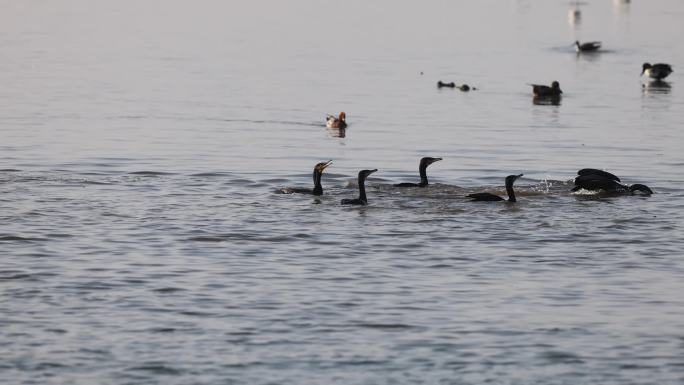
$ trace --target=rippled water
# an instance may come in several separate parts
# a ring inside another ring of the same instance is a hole
[[[529,1],[327,2],[300,0],[285,2],[100,2],[3,1],[0,22],[0,246],[0,378],[11,384],[396,384],[681,384],[684,380],[684,193],[681,169],[684,164],[684,95],[680,89],[684,6],[679,0],[580,2],[580,18],[574,17],[574,2]],[[610,196],[570,193],[573,175],[582,167],[606,168],[627,183],[645,183],[656,191],[653,196]],[[471,203],[463,196],[480,190],[503,194],[503,177],[520,173],[517,203]],[[285,186],[310,186],[314,163],[334,159],[323,176],[323,197],[277,193]],[[558,79],[565,94],[558,106],[534,104],[528,83],[548,83]],[[356,196],[356,173],[363,168],[379,168],[367,183],[369,206],[341,207],[339,200]],[[417,165],[422,155],[445,158],[429,167],[430,187],[397,190],[392,183],[418,180]],[[638,78],[643,61],[672,63],[675,71],[663,85]],[[349,127],[344,134],[324,128],[324,115],[346,110]],[[572,41],[603,40],[605,50],[595,55],[575,55]],[[438,80],[474,85],[472,92],[435,88]]]

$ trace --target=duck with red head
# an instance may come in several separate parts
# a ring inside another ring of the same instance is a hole
[[[345,112],[340,112],[338,117],[336,118],[332,115],[327,115],[326,120],[326,127],[329,128],[338,128],[342,129],[347,127],[346,119],[346,115]]]

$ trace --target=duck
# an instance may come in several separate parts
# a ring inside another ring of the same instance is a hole
[[[581,44],[578,40],[575,43],[576,50],[578,53],[581,52],[591,52],[599,50],[601,47],[601,42],[599,41],[586,42]]]
[[[553,81],[550,87],[545,85],[530,84],[533,88],[533,92],[534,96],[541,97],[557,97],[561,96],[562,92],[559,86],[559,81]]]
[[[674,72],[669,64],[661,63],[657,63],[652,65],[649,63],[643,63],[642,68],[641,76],[645,75],[656,80],[661,80],[667,77],[670,73]]]
[[[345,128],[347,127],[346,118],[346,113],[344,112],[340,112],[338,117],[337,118],[333,115],[329,114],[326,118],[326,127],[329,128]]]
[[[439,88],[446,87],[451,88],[455,88],[456,86],[457,85],[453,82],[448,82],[450,83],[443,82],[440,80],[439,82],[438,80],[437,87]]]

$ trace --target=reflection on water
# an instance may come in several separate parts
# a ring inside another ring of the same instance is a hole
[[[547,105],[560,106],[562,97],[560,96],[539,96],[535,95],[532,100],[534,105]]]
[[[646,95],[669,94],[671,91],[671,87],[670,83],[664,80],[651,80],[646,83],[643,83],[642,86],[643,93]]]
[[[332,137],[341,138],[345,138],[346,136],[346,128],[327,128],[327,130],[328,134]]]

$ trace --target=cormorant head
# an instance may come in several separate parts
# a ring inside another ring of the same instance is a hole
[[[650,63],[644,63],[642,66],[642,70],[641,74],[642,76],[645,72],[647,70],[653,67],[651,65]]]
[[[346,122],[346,116],[345,112],[340,112],[339,114],[339,118],[337,118],[341,121]]]
[[[361,170],[358,175],[359,180],[364,180],[371,174],[379,170],[375,169],[371,169],[373,170]]]
[[[429,166],[429,165],[438,161],[442,160],[442,158],[424,157],[423,157],[420,162],[419,168],[420,167],[421,168]]]
[[[520,175],[510,175],[506,177],[505,182],[506,186],[511,185],[512,185],[514,181],[523,176],[523,174],[518,174]]]
[[[318,173],[322,173],[324,170],[326,168],[332,164],[333,162],[332,160],[328,160],[330,161],[322,162],[318,163],[314,168],[314,172]]]
[[[578,47],[576,48],[580,48],[580,42],[576,40],[575,43],[575,45]]]
[[[649,195],[653,194],[653,192],[648,186],[641,184],[634,184],[629,187],[629,191],[632,193],[639,192],[644,194]]]

